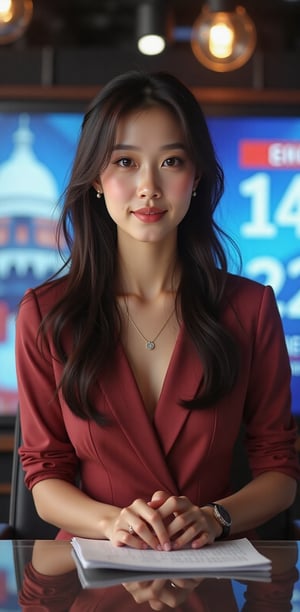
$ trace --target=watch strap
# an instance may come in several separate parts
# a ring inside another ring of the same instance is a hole
[[[214,540],[216,541],[221,540],[229,536],[230,532],[231,523],[231,519],[229,514],[227,510],[219,504],[215,503],[207,503],[206,506],[214,508],[213,509],[214,518],[218,521],[222,528],[222,533]],[[227,517],[225,519],[224,513]]]

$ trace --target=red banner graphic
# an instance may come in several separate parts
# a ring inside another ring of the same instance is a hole
[[[241,168],[282,169],[300,169],[300,141],[272,140],[241,140],[239,143],[239,165]]]

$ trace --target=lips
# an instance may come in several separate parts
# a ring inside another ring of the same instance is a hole
[[[161,210],[160,208],[154,207],[145,207],[132,212],[132,214],[138,219],[144,223],[154,223],[160,221],[166,212],[166,210]]]

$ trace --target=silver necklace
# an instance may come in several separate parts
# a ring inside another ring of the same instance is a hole
[[[127,315],[128,319],[145,342],[145,347],[146,349],[151,351],[155,349],[156,348],[156,344],[155,343],[158,338],[164,330],[171,319],[175,311],[175,307],[161,328],[154,338],[151,340],[146,338],[142,332],[136,324],[130,315],[129,312],[128,306],[126,300],[124,300]]]

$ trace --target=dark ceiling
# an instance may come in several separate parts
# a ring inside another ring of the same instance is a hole
[[[21,43],[25,46],[40,46],[49,45],[54,47],[71,46],[78,46],[82,47],[111,45],[119,47],[132,47],[135,43],[136,13],[137,6],[142,0],[34,0],[34,15],[30,26]],[[294,51],[300,49],[300,0],[241,0],[240,4],[244,6],[256,24],[258,35],[258,46],[263,50],[281,50]],[[201,10],[204,3],[200,0],[170,0],[168,4],[173,17],[173,33],[180,27],[190,28]],[[182,42],[174,40],[172,44],[186,44]]]

